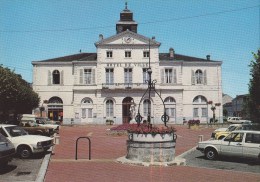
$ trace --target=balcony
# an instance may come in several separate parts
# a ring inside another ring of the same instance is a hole
[[[102,89],[147,89],[147,83],[103,83],[102,85]]]

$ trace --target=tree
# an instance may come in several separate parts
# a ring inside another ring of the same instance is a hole
[[[6,120],[8,120],[8,114],[11,113],[16,115],[19,114],[31,112],[31,110],[37,107],[38,107],[40,100],[38,94],[34,92],[29,84],[24,80],[23,80],[21,76],[14,73],[14,72],[7,68],[4,68],[1,64],[0,66],[0,114],[3,118],[1,119]]]
[[[260,48],[258,51],[258,54],[252,53],[254,58],[251,62],[249,66],[251,67],[250,73],[251,77],[249,84],[249,92],[248,105],[249,115],[250,119],[256,123],[260,123],[260,95],[259,97],[260,89]]]

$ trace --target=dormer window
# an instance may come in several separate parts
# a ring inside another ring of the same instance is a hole
[[[131,56],[131,51],[125,51],[125,56],[126,58],[130,58]]]
[[[107,58],[112,58],[113,57],[113,53],[114,52],[110,51],[105,52],[107,53]]]
[[[145,58],[149,58],[150,54],[149,51],[143,51],[143,57]]]

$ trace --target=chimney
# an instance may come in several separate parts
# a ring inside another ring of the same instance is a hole
[[[173,59],[174,57],[175,52],[173,48],[171,48],[169,49],[170,59]]]
[[[207,55],[206,57],[207,61],[210,61],[210,55]]]
[[[103,35],[101,34],[99,34],[99,40],[103,40]]]

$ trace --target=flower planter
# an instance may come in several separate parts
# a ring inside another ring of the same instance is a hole
[[[129,139],[127,142],[127,154],[126,158],[133,161],[144,162],[152,163],[153,162],[170,162],[174,160],[175,153],[176,135],[172,133],[168,134],[146,134],[128,133],[129,137]]]

